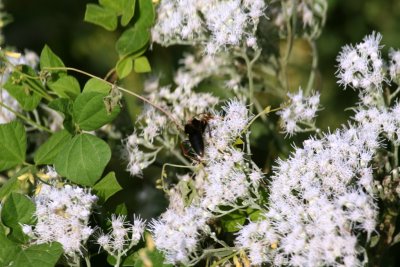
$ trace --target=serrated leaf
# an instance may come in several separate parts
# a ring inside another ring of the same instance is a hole
[[[99,129],[102,126],[110,122],[117,116],[120,111],[120,107],[116,106],[109,114],[104,102],[104,98],[108,95],[95,92],[86,92],[79,95],[76,99],[73,105],[73,116],[75,123],[77,123],[82,130],[90,131]]]
[[[84,21],[92,23],[102,27],[106,29],[106,30],[113,31],[117,28],[117,15],[114,10],[107,8],[105,8],[96,4],[87,4],[86,6],[86,10],[85,14]]]
[[[101,80],[96,78],[90,78],[86,83],[83,89],[83,91],[84,93],[89,92],[96,92],[100,93],[107,94],[109,93],[111,89],[111,85],[110,85],[104,81]]]
[[[58,261],[63,252],[62,244],[56,242],[52,242],[54,243],[44,244],[32,245],[25,249],[23,249],[18,253],[12,266],[19,267],[54,267]]]
[[[133,68],[133,61],[131,57],[127,57],[120,59],[117,63],[116,68],[116,72],[119,78],[122,79],[129,75],[131,72]]]
[[[44,68],[59,67],[65,67],[65,66],[61,59],[46,45],[45,45],[41,53],[40,58],[40,67],[43,71]],[[63,70],[58,70],[60,71],[53,71],[56,72],[67,72]]]
[[[113,195],[122,189],[117,180],[115,174],[115,172],[110,172],[103,178],[97,183],[94,185],[93,189],[96,195],[104,202],[108,199]]]
[[[0,124],[0,171],[8,169],[13,167],[24,162],[25,160],[26,149],[27,147],[26,133],[23,125],[17,121],[15,121],[5,124]]]
[[[59,153],[54,163],[57,172],[73,182],[82,185],[93,186],[101,176],[105,168],[111,157],[111,151],[107,143],[95,136],[84,133],[76,136],[66,143],[62,149],[64,153]]]
[[[150,32],[147,28],[145,29],[136,26],[134,27],[128,28],[128,29],[124,31],[118,40],[116,44],[116,49],[119,55],[123,56],[134,53],[138,51],[148,44],[148,43],[150,39]]]
[[[36,89],[40,88],[44,91],[42,84],[37,80],[25,77],[25,74],[36,77],[36,73],[30,66],[25,65],[18,66],[23,74],[16,72],[12,72],[11,76],[3,86],[10,94],[13,97],[17,100],[23,110],[30,111],[34,110],[40,102],[42,98],[42,96],[36,92],[32,86]]]
[[[147,58],[148,57],[142,56],[136,59],[135,58],[134,65],[134,69],[136,73],[144,73],[149,72],[151,71],[151,67],[149,62]]]
[[[62,151],[62,149],[66,142],[68,142],[72,137],[70,133],[66,130],[62,130],[53,134],[46,142],[42,144],[36,152],[34,156],[34,161],[37,165],[42,164],[54,164],[55,159],[60,152]]]
[[[60,97],[62,98],[66,98],[75,99],[80,93],[80,86],[78,80],[72,76],[62,76],[54,82],[48,83],[48,87],[53,91]]]
[[[5,225],[9,227],[13,227],[20,224],[20,223],[25,224],[30,224],[34,222],[33,215],[35,211],[35,206],[31,199],[26,196],[22,194],[16,193],[15,192],[10,194],[10,195],[6,200],[2,209],[1,216],[2,221]]]

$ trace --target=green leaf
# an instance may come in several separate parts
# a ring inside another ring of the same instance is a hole
[[[37,165],[42,164],[54,164],[55,159],[60,152],[62,151],[62,149],[66,142],[68,142],[72,137],[70,133],[66,130],[62,130],[53,134],[46,142],[42,144],[36,152],[34,156],[34,161]]]
[[[18,179],[16,178],[22,175],[29,171],[30,168],[33,168],[30,166],[23,168],[17,172],[10,178],[7,181],[7,182],[0,187],[0,201],[3,201],[3,199],[13,192],[19,188]]]
[[[17,121],[15,121],[5,124],[0,124],[0,171],[12,168],[13,167],[24,162],[26,153],[27,143],[25,130],[23,125]]]
[[[52,242],[54,243],[33,245],[25,249],[22,249],[18,254],[15,259],[15,261],[12,266],[19,267],[55,267],[59,259],[63,252],[62,244],[56,242]]]
[[[22,109],[27,111],[31,111],[35,109],[41,101],[42,97],[34,90],[40,90],[44,91],[44,87],[42,85],[38,80],[27,77],[26,75],[37,77],[35,72],[30,66],[25,65],[18,66],[23,74],[16,72],[12,72],[11,76],[3,86],[19,103]]]
[[[136,26],[134,27],[128,28],[128,29],[124,31],[118,40],[116,44],[116,49],[118,53],[120,56],[124,56],[138,51],[148,44],[148,43],[150,39],[150,32],[148,29],[144,29]]]
[[[83,130],[89,131],[96,130],[106,124],[110,122],[117,116],[120,111],[120,107],[117,106],[109,113],[104,102],[104,98],[108,95],[95,92],[85,92],[78,96],[73,105],[73,117],[75,121],[79,126]]]
[[[113,31],[117,28],[117,15],[114,10],[102,7],[98,5],[94,4],[87,4],[86,6],[86,10],[85,14],[84,21],[92,23],[102,27],[106,29],[106,30]]]
[[[0,234],[0,266],[15,266],[10,264],[16,257],[17,255],[20,251],[21,250],[17,243],[14,242],[8,239],[3,231],[1,231]],[[3,227],[1,226],[0,226],[1,229]]]
[[[48,87],[53,91],[60,97],[62,98],[66,98],[75,99],[80,93],[80,86],[78,80],[72,76],[62,76],[54,82],[48,83]]]
[[[111,89],[111,85],[110,85],[104,81],[96,78],[90,78],[86,83],[83,89],[83,92],[96,92],[100,93],[107,94],[109,93]]]
[[[235,232],[241,229],[239,228],[245,223],[246,219],[246,214],[243,212],[239,211],[235,211],[226,215],[221,218],[221,225],[224,231],[227,232]]]
[[[89,186],[93,186],[101,176],[105,167],[111,158],[111,151],[107,143],[95,136],[85,133],[76,136],[66,143],[62,149],[63,153],[59,153],[54,163],[57,173],[78,184]]]
[[[151,67],[149,62],[147,58],[148,57],[142,56],[136,59],[135,58],[134,65],[134,69],[136,73],[142,73],[149,72],[151,71]]]
[[[133,66],[133,61],[131,57],[124,57],[117,62],[116,68],[116,72],[119,78],[122,79],[129,75],[131,73]]]
[[[13,192],[6,200],[2,209],[1,216],[2,222],[7,226],[12,228],[16,226],[20,226],[20,224],[32,224],[34,221],[33,215],[35,211],[35,206],[31,199],[26,196],[25,195]]]
[[[64,116],[63,126],[64,126],[66,130],[68,130],[71,134],[75,134],[75,123],[74,123],[72,114],[73,112],[73,103],[71,99],[63,98],[58,98],[49,103],[48,105],[50,108],[55,110],[63,114]]]
[[[97,183],[94,185],[93,189],[96,195],[104,202],[118,191],[122,190],[122,188],[119,184],[117,180],[114,172],[110,172],[103,178]]]
[[[138,12],[139,14],[139,18],[136,23],[137,26],[143,29],[150,28],[152,27],[154,22],[155,16],[154,8],[152,2],[152,0],[139,0],[139,8]]]
[[[123,11],[121,19],[121,24],[122,26],[126,26],[130,21],[133,17],[135,12],[135,6],[136,0],[122,0],[123,6]],[[116,0],[112,0],[110,1],[114,1]]]
[[[135,252],[130,255],[124,260],[122,265],[124,266],[145,267],[149,265],[143,261],[145,260],[143,259],[148,259],[152,264],[152,266],[167,267],[171,267],[174,265],[170,264],[164,264],[165,259],[163,255],[160,251],[156,250],[150,250],[147,248],[143,248],[138,251]]]
[[[128,211],[127,207],[125,203],[122,203],[118,205],[117,206],[114,212],[114,213],[120,215],[128,215]]]
[[[41,53],[40,58],[40,67],[42,71],[44,68],[61,67],[65,67],[65,66],[61,59],[46,45],[45,45]],[[56,72],[67,72],[64,70],[56,70],[58,71],[53,71]]]

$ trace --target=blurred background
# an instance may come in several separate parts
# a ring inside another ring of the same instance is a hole
[[[13,18],[13,22],[4,28],[5,44],[20,50],[29,49],[39,54],[45,44],[49,45],[54,52],[59,55],[67,66],[77,68],[102,77],[112,68],[117,60],[117,55],[114,48],[115,41],[118,37],[118,32],[109,32],[99,27],[83,21],[86,3],[98,1],[78,0],[3,0],[5,9]],[[352,112],[344,109],[356,102],[356,92],[350,89],[344,90],[337,85],[335,75],[336,57],[343,45],[359,43],[364,36],[374,31],[382,33],[383,54],[386,58],[389,47],[400,48],[400,0],[370,0],[366,1],[358,0],[348,1],[330,0],[326,25],[317,43],[319,54],[319,71],[317,79],[321,86],[321,105],[325,108],[319,113],[318,124],[323,130],[333,130],[346,121]],[[112,161],[109,168],[117,171],[117,176],[124,190],[108,203],[111,209],[124,201],[128,209],[128,214],[139,213],[146,218],[155,217],[163,211],[167,203],[161,191],[154,188],[155,181],[160,175],[160,168],[151,168],[145,172],[144,178],[131,177],[124,171],[125,166],[121,160],[121,144],[116,141],[110,141],[115,142]],[[176,65],[178,57],[181,53],[180,48],[162,49],[154,45],[152,52],[148,50],[147,55],[152,59],[152,63],[169,73],[172,69],[170,65]],[[133,99],[126,99],[127,112],[118,119],[120,132],[126,136],[132,132],[135,115],[141,108],[140,103]],[[125,81],[125,87],[134,89],[140,93],[142,77],[132,74]],[[300,55],[298,60],[292,60],[299,66],[309,66],[309,61],[302,61]],[[297,53],[309,53],[299,45]],[[83,85],[87,77],[76,75]]]

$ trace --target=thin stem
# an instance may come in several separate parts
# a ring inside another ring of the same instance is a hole
[[[243,51],[241,55],[244,60],[245,60],[247,71],[247,75],[249,87],[249,102],[252,103],[254,102],[254,82],[253,73],[252,69],[254,64],[260,56],[261,54],[261,49],[257,49],[255,52],[254,56],[250,61],[250,59],[246,53],[246,51]],[[253,107],[251,105],[251,112]]]
[[[18,117],[25,121],[29,124],[39,129],[47,132],[51,133],[53,132],[49,129],[37,123],[25,116],[18,112],[14,110],[10,107],[5,104],[1,101],[0,102],[0,106],[4,107],[5,108],[14,114]]]
[[[313,87],[313,85],[315,81],[315,75],[317,70],[318,62],[318,53],[315,41],[308,39],[309,43],[311,47],[312,53],[312,62],[311,69],[308,82],[307,87],[305,91],[305,95],[308,96]]]
[[[144,97],[131,91],[119,86],[116,86],[117,89],[121,91],[136,97],[157,109],[163,113],[168,117],[169,117],[172,122],[176,125],[179,130],[183,130],[184,129],[182,125],[175,119],[173,115],[164,109],[151,102],[151,101]],[[75,68],[69,67],[45,67],[44,70],[50,70],[48,71],[55,70],[68,70],[83,74],[89,77],[97,79],[102,81],[110,85],[110,86],[114,86],[116,85],[99,77],[84,71]]]
[[[397,169],[398,165],[398,157],[399,149],[399,145],[394,145],[393,158],[394,164],[393,169]]]
[[[168,166],[174,167],[177,168],[181,168],[192,169],[197,168],[194,166],[180,165],[168,163],[164,163],[162,168],[160,180],[161,180],[162,187],[164,192],[168,194],[168,192],[165,187],[164,176],[165,172],[165,168]]]
[[[91,265],[90,258],[87,256],[85,256],[84,259],[85,259],[86,267],[91,267]]]
[[[239,251],[237,251],[235,252],[230,255],[229,255],[214,263],[211,267],[215,267],[220,265],[219,264],[223,263],[232,258],[238,254],[239,254]]]
[[[400,94],[400,85],[391,95],[390,93],[389,100],[389,105],[393,99],[394,98],[396,97],[399,92]]]
[[[253,118],[246,126],[242,131],[241,134],[242,134],[248,130],[249,128],[255,121],[257,119],[261,116],[267,114],[268,114],[272,112],[278,111],[278,110],[282,109],[282,107],[276,108],[271,110],[270,108],[272,108],[269,106],[267,107],[262,111],[255,116]]]

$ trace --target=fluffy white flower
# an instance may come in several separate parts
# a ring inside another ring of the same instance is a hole
[[[343,47],[337,58],[338,65],[337,76],[339,79],[338,83],[345,87],[349,86],[355,89],[362,89],[370,91],[380,91],[382,87],[382,83],[386,80],[383,69],[383,65],[384,63],[381,57],[380,48],[381,50],[380,42],[382,38],[381,34],[373,32],[372,34],[365,37],[362,42],[354,46],[350,45],[347,45]]]
[[[243,42],[254,49],[257,46],[254,34],[260,18],[263,14],[266,7],[264,1],[260,0],[247,1],[235,0],[182,0],[178,1],[174,0],[162,0],[157,10],[157,20],[152,32],[152,37],[154,41],[163,45],[168,45],[176,43],[202,44],[207,54],[214,54],[231,46],[238,46]]]
[[[105,250],[112,255],[116,256],[119,255],[123,255],[127,252],[134,246],[138,244],[143,235],[145,227],[145,221],[140,218],[140,217],[135,215],[134,218],[133,224],[126,222],[126,216],[121,215],[119,216],[113,215],[111,221],[111,225],[109,234],[100,233],[97,238],[97,243]]]
[[[88,225],[92,207],[98,198],[91,194],[89,190],[83,189],[79,187],[69,185],[59,188],[45,184],[41,184],[41,188],[38,194],[33,198],[36,205],[36,210],[35,215],[37,219],[37,223],[32,232],[36,243],[46,243],[56,241],[62,244],[65,254],[71,256],[81,253],[81,248],[85,243],[94,230]]]
[[[281,123],[283,128],[285,132],[291,135],[303,129],[297,123],[311,123],[315,117],[318,110],[319,101],[320,93],[315,93],[308,97],[303,96],[303,92],[301,87],[298,92],[295,94],[288,93],[289,100],[289,104],[280,111],[276,113],[279,114],[281,118]]]

